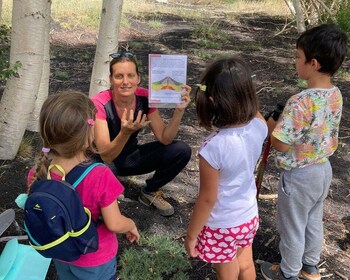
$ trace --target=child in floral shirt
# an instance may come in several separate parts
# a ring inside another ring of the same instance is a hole
[[[304,32],[296,42],[296,69],[299,77],[307,82],[308,88],[293,96],[289,99],[278,122],[271,117],[268,121],[269,131],[272,131],[271,142],[274,148],[278,151],[276,157],[276,166],[282,169],[278,189],[278,199],[277,224],[280,237],[279,247],[282,259],[278,266],[267,262],[262,263],[261,270],[265,279],[290,279],[295,280],[301,278],[311,280],[320,280],[321,278],[318,268],[323,241],[323,203],[328,193],[332,177],[332,169],[328,159],[336,150],[338,143],[338,133],[342,110],[342,96],[340,90],[332,84],[331,79],[344,61],[347,51],[347,37],[337,26],[330,24],[324,24]]]

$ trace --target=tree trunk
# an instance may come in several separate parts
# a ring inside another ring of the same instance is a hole
[[[40,80],[43,68],[43,62],[44,48],[43,44],[45,29],[45,11],[47,0],[13,0],[12,23],[11,41],[10,58],[10,66],[14,65],[16,61],[20,61],[22,65],[16,74],[8,79],[0,104],[0,159],[13,159],[17,152],[24,134],[30,114],[33,110],[36,97],[38,92]]]
[[[2,18],[2,0],[0,0],[0,23],[2,24],[3,23]]]
[[[114,52],[118,49],[118,42],[119,28],[120,24],[123,0],[103,0],[99,32],[94,61],[90,85],[89,96],[92,96],[103,90],[104,90],[110,87],[108,76],[109,78],[109,55]]]
[[[304,11],[301,5],[300,0],[293,0],[292,2],[295,10],[295,14],[297,26],[298,33],[301,33],[305,31],[306,29],[304,19]]]
[[[51,0],[46,2],[47,6],[45,12],[45,29],[43,45],[44,45],[43,67],[42,72],[38,93],[35,102],[34,109],[28,121],[27,129],[30,131],[38,131],[40,111],[42,106],[48,95],[49,89],[50,65],[50,50],[49,37],[51,25]]]
[[[291,12],[292,15],[295,16],[295,10],[293,4],[290,0],[284,0],[286,4]]]

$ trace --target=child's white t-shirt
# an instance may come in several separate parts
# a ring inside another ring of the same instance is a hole
[[[213,168],[219,170],[219,181],[217,201],[213,208],[206,225],[212,228],[229,228],[238,226],[249,221],[258,214],[256,195],[256,188],[254,172],[257,162],[261,154],[264,141],[267,135],[267,126],[262,120],[255,118],[246,125],[238,128],[229,128],[219,129],[209,135],[201,147],[199,153]]]

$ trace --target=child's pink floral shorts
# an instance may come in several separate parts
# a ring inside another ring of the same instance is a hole
[[[202,260],[206,262],[213,263],[226,263],[232,261],[236,257],[237,249],[247,247],[252,245],[255,236],[259,225],[259,217],[257,216],[248,222],[236,227],[230,228],[216,228],[216,229],[205,226],[198,237],[198,242],[196,248],[199,253],[198,257]]]

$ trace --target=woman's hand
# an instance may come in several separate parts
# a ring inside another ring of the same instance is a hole
[[[198,256],[198,252],[196,248],[195,248],[197,244],[197,239],[192,239],[187,236],[184,244],[188,254],[191,257],[196,257]]]
[[[139,111],[137,116],[135,120],[134,119],[134,112],[133,110],[127,111],[127,109],[124,109],[121,120],[121,132],[127,135],[130,135],[136,131],[141,129],[145,127],[150,124],[151,121],[147,121],[147,116],[146,114],[142,114],[142,111]]]
[[[183,110],[188,106],[191,101],[190,96],[191,87],[187,85],[184,85],[183,87],[185,90],[185,92],[181,94],[182,103],[178,104],[176,108],[182,110]]]
[[[139,241],[140,237],[139,233],[136,226],[133,226],[135,227],[131,230],[127,232],[126,233],[126,237],[130,243],[137,242]]]

